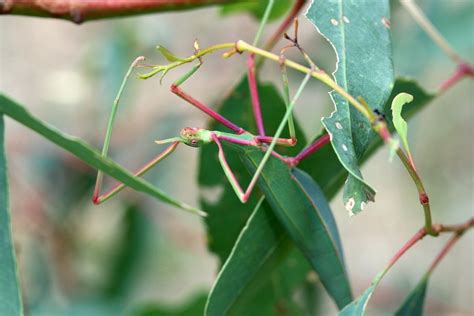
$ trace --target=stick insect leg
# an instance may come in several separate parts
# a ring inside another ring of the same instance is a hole
[[[180,78],[173,83],[170,88],[171,92],[172,92],[181,98],[197,108],[211,117],[223,125],[234,131],[235,133],[240,134],[244,133],[245,130],[230,121],[206,105],[202,103],[188,94],[179,87],[183,83],[198,70],[201,65],[201,61],[200,63],[193,67],[190,71]]]
[[[285,101],[288,107],[289,100],[288,77],[287,79],[286,67],[284,63],[284,51],[290,48],[295,47],[299,50],[312,69],[317,69],[317,67],[314,63],[298,43],[298,21],[299,20],[295,19],[295,27],[294,38],[292,38],[285,33],[284,37],[292,43],[288,45],[281,50],[280,57],[280,63],[282,75],[282,79],[285,95]],[[293,157],[283,157],[278,157],[292,167],[296,166],[300,161],[309,156],[318,150],[330,141],[330,138],[328,134],[324,134],[319,138],[312,143],[307,146],[299,153]],[[294,129],[293,122],[289,119],[288,121],[290,132],[291,137],[294,137]]]
[[[254,115],[254,117],[257,127],[258,134],[261,136],[266,136],[265,132],[263,120],[258,92],[257,82],[256,78],[255,61],[255,54],[251,53],[247,57],[248,77],[249,87],[251,98],[252,107]]]
[[[108,123],[105,137],[101,155],[103,157],[107,157],[110,143],[113,126],[118,108],[120,98],[122,94],[125,87],[127,81],[131,73],[133,68],[136,67],[139,62],[144,60],[144,56],[140,56],[133,61],[124,77],[116,97],[114,100],[111,112]],[[93,198],[94,203],[96,201],[100,193],[102,185],[103,179],[103,173],[100,171],[98,171],[96,181]]]
[[[325,134],[318,138],[312,143],[308,145],[295,156],[293,157],[285,157],[281,156],[277,158],[279,158],[289,165],[290,167],[294,167],[298,165],[301,161],[316,152],[325,145],[330,142],[330,138],[329,134]]]
[[[280,135],[283,131],[296,102],[310,78],[310,74],[307,74],[286,111],[284,118],[282,120],[272,141],[268,147],[262,159],[257,167],[256,171],[251,180],[250,183],[245,191],[242,189],[227,162],[219,139],[216,134],[212,134],[212,138],[217,145],[219,150],[219,160],[224,171],[235,192],[241,201],[241,202],[245,203],[248,199],[266,163],[272,154],[275,146]]]
[[[135,176],[139,177],[143,175],[151,169],[175,150],[179,143],[179,141],[175,141],[162,152],[153,159],[146,163],[144,166],[134,173],[134,177]],[[110,199],[125,188],[125,185],[122,183],[118,183],[109,190],[103,194],[100,194],[101,186],[96,186],[94,193],[93,200],[94,204],[100,204]]]

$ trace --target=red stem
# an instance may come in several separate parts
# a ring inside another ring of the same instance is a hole
[[[441,84],[440,88],[438,89],[442,92],[446,91],[455,84],[466,76],[473,77],[474,77],[474,68],[467,63],[462,63],[460,64],[459,64],[454,74]]]
[[[432,273],[432,272],[453,246],[460,238],[463,235],[461,234],[455,234],[454,236],[450,238],[441,251],[435,259],[431,265],[428,271],[428,273]]]
[[[234,0],[115,0],[111,1],[99,0],[47,0],[43,1],[33,0],[5,0],[0,2],[0,14],[8,14],[34,16],[57,18],[69,20],[79,24],[86,21],[121,16],[126,16],[165,11],[196,8],[195,7],[222,3],[237,2]]]
[[[426,236],[427,232],[426,232],[425,228],[422,228],[397,252],[389,262],[388,266],[387,266],[386,270],[390,269],[398,260],[407,251],[417,242]]]

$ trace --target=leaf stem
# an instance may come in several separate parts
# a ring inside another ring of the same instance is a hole
[[[439,234],[433,229],[432,220],[430,207],[429,198],[427,194],[422,181],[419,175],[416,170],[414,165],[408,158],[401,148],[398,148],[396,151],[397,155],[410,175],[416,186],[419,196],[419,201],[423,208],[425,220],[425,226],[426,232],[430,235],[435,236]]]
[[[466,231],[474,226],[474,216],[464,223],[456,225],[447,225],[437,224],[433,225],[433,229],[434,229],[437,235],[441,233],[454,233],[454,235],[451,239],[445,246],[433,263],[428,271],[432,271],[434,268],[445,255],[454,244]],[[420,240],[424,238],[428,233],[424,227],[419,229],[411,239],[405,243],[401,249],[392,257],[383,273],[384,274],[414,245]]]
[[[424,227],[422,228],[416,232],[414,236],[404,244],[402,248],[398,250],[396,254],[392,257],[384,271],[384,275],[400,258],[400,257],[404,255],[412,246],[425,237],[427,233]]]
[[[462,62],[464,63],[459,64],[454,74],[452,75],[446,80],[442,83],[439,89],[440,93],[444,93],[445,92],[455,84],[466,76],[473,77],[474,77],[474,68],[466,62]]]

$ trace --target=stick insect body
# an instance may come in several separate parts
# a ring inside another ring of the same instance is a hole
[[[218,158],[225,174],[239,199],[243,204],[247,201],[266,163],[271,155],[281,160],[291,168],[295,166],[303,159],[313,153],[329,141],[329,136],[325,135],[313,142],[294,157],[285,157],[274,151],[275,145],[286,146],[292,146],[296,145],[296,139],[292,116],[293,108],[311,75],[307,74],[290,103],[286,70],[283,62],[281,69],[287,110],[274,136],[266,136],[260,108],[255,71],[255,55],[249,54],[247,63],[248,71],[248,78],[253,110],[259,135],[254,135],[230,121],[206,105],[197,100],[181,89],[180,85],[200,68],[202,61],[182,77],[172,84],[170,90],[175,94],[211,117],[234,132],[230,133],[218,131],[210,131],[205,129],[188,127],[182,129],[179,136],[164,140],[156,141],[157,144],[170,144],[165,150],[135,173],[136,176],[141,176],[173,152],[180,143],[193,147],[199,147],[207,144],[214,143],[218,146]],[[222,142],[243,146],[249,146],[259,148],[265,153],[247,188],[243,190],[228,164],[222,146]],[[121,94],[132,69],[145,58],[139,57],[131,65],[125,77],[114,103],[110,118],[102,152],[103,156],[107,156],[111,132]],[[93,203],[99,204],[111,198],[124,188],[125,184],[117,184],[104,194],[100,194],[103,179],[103,175],[99,170],[93,197]],[[290,138],[279,138],[287,123],[289,128]],[[180,208],[196,213],[195,209],[183,204]],[[156,74],[155,70],[150,74],[146,74],[141,77],[147,79]],[[296,36],[291,47],[297,47],[303,53],[297,42]],[[283,60],[283,53],[288,47],[284,47],[281,54]],[[196,42],[195,49],[199,50]]]

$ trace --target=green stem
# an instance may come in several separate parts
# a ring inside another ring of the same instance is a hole
[[[425,220],[425,227],[426,231],[429,235],[436,236],[439,234],[433,229],[431,213],[429,199],[425,189],[422,181],[419,175],[410,161],[401,148],[398,148],[396,152],[399,158],[410,175],[416,185],[419,196],[419,200],[423,207]]]

